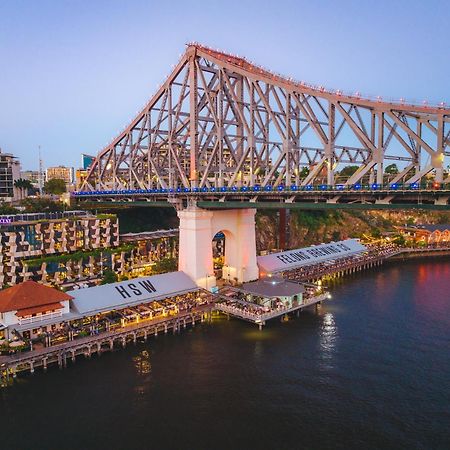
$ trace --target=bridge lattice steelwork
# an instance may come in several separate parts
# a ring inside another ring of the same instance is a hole
[[[366,185],[379,189],[386,188],[385,168],[392,163],[399,164],[400,170],[389,178],[387,187],[401,185],[416,188],[431,175],[435,184],[450,183],[450,178],[444,170],[450,162],[450,109],[444,103],[436,106],[407,104],[403,101],[392,103],[379,99],[366,99],[357,93],[351,95],[314,86],[275,74],[240,57],[217,51],[195,43],[190,44],[176,67],[146,106],[112,142],[100,152],[92,165],[82,189],[87,194],[97,192],[169,192],[174,193],[241,190],[245,189],[277,192],[285,189],[308,190],[312,186],[327,186],[323,190],[333,189],[348,190]],[[340,180],[338,174],[347,164],[357,166],[357,171]]]

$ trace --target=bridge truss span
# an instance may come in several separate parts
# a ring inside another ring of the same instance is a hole
[[[87,192],[161,189],[173,192],[184,192],[212,188],[219,189],[266,188],[303,187],[318,185],[351,187],[358,184],[381,185],[386,183],[385,167],[394,163],[401,169],[388,179],[391,184],[421,183],[430,174],[436,183],[449,183],[450,179],[444,170],[450,164],[450,109],[445,106],[410,105],[403,102],[395,103],[366,99],[357,94],[348,96],[339,91],[331,92],[320,86],[311,86],[273,73],[242,58],[214,50],[198,44],[189,44],[184,55],[155,95],[124,131],[100,152],[92,165],[82,189]],[[339,179],[338,174],[346,165],[358,166],[357,170],[344,179]]]

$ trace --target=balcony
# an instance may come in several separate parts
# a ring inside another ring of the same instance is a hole
[[[23,325],[28,324],[37,323],[41,322],[45,320],[51,319],[62,316],[62,310],[58,310],[60,311],[49,312],[51,313],[42,314],[32,317],[27,317],[19,318],[18,321],[19,325]]]

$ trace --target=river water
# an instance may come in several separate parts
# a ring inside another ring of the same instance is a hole
[[[50,369],[46,375],[40,372],[19,379],[14,386],[0,390],[0,448],[11,449],[373,449],[450,449],[450,259],[392,263],[382,268],[348,277],[332,287],[333,298],[317,312],[313,309],[286,323],[272,322],[261,332],[251,324],[220,318],[177,335],[159,336],[155,339],[89,360],[80,359],[66,370]]]

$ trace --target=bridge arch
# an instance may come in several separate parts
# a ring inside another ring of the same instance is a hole
[[[213,256],[211,241],[218,232],[223,231],[226,238],[226,258],[225,279],[235,280],[242,282],[258,279],[258,269],[256,261],[255,210],[251,209],[217,211],[200,209],[195,207],[190,207],[178,212],[180,223],[179,269],[187,273],[198,285],[209,289],[217,283],[214,275]]]
[[[214,270],[216,278],[221,274],[220,278],[230,281],[232,280],[232,278],[228,268],[230,264],[234,264],[234,261],[230,262],[233,258],[233,251],[236,247],[236,236],[230,229],[221,229],[217,231],[212,230],[213,237],[212,241],[213,251],[213,258]],[[222,263],[220,268],[215,267],[217,263]]]

